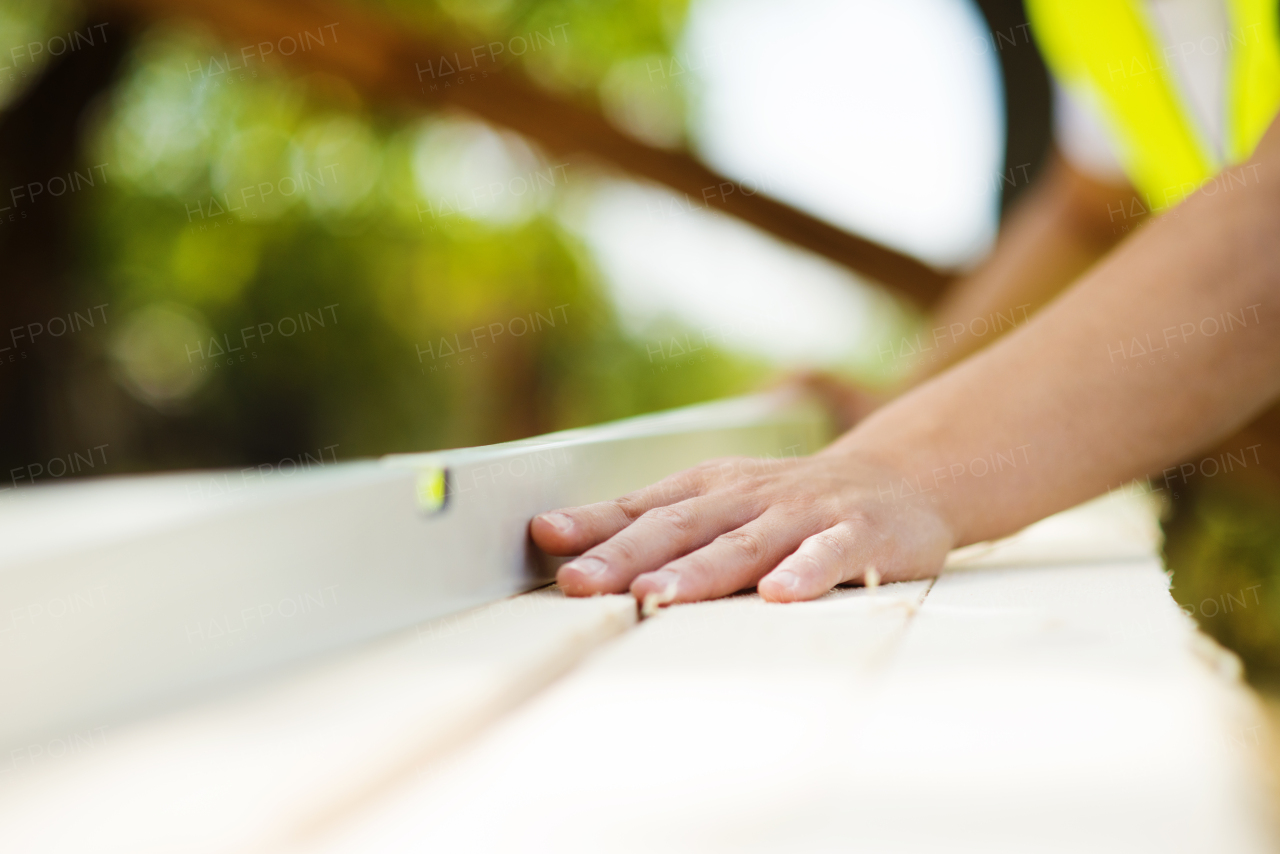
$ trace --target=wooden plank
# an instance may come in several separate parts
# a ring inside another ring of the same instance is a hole
[[[1158,506],[1149,496],[1116,493],[1043,521],[1006,540],[955,552],[913,622],[870,715],[842,748],[847,764],[827,781],[841,800],[828,797],[807,804],[797,823],[819,829],[824,809],[838,811],[859,827],[859,843],[905,851],[1257,851],[1276,850],[1264,756],[1269,737],[1255,701],[1241,683],[1235,657],[1214,646],[1174,604],[1159,556]],[[930,821],[917,821],[923,806]]]
[[[1099,562],[1146,561],[1158,555],[1163,537],[1158,518],[1160,505],[1154,494],[1120,491],[1094,500],[1036,523],[1011,536],[995,542],[979,543],[952,551],[945,563],[949,568],[1073,564]]]
[[[1147,561],[966,569],[942,575],[917,616],[872,712],[842,750],[859,772],[837,774],[830,782],[858,806],[847,818],[858,822],[860,843],[930,851],[949,839],[963,840],[948,851],[1205,851],[1261,852],[1275,850],[1266,825],[1260,747],[1263,727],[1244,689],[1214,656],[1203,656],[1205,640],[1172,601],[1161,565],[1153,557]],[[908,802],[927,806],[928,824],[915,823]],[[836,806],[830,797],[812,809]]]
[[[667,609],[592,658],[570,676],[499,725],[471,747],[366,810],[284,850],[336,852],[395,851],[562,851],[717,850],[720,834],[729,833],[735,846],[783,803],[804,795],[814,766],[825,763],[832,735],[853,726],[870,694],[875,674],[930,585],[927,581],[837,591],[813,603],[783,606],[766,603],[753,595]]]
[[[635,623],[636,603],[628,596],[569,600],[555,590],[543,590],[421,625],[401,635],[292,676],[189,711],[107,732],[90,748],[62,758],[49,742],[5,755],[6,773],[0,773],[0,836],[5,851],[187,854],[255,851],[300,834],[332,812],[347,810],[390,784],[405,768],[433,761],[566,671],[582,656]]]
[[[1153,544],[1150,510],[1115,496],[961,560],[938,580],[918,607],[925,584],[839,592],[816,603],[773,607],[751,597],[673,608],[640,627],[448,761],[423,771],[383,799],[282,850],[312,854],[369,851],[627,851],[728,852],[821,850],[1017,852],[1275,850],[1262,801],[1267,792],[1258,766],[1262,726],[1244,689],[1174,604]]]
[[[839,590],[812,604],[770,605],[751,595],[667,609],[607,646],[601,643],[633,623],[636,606],[627,596],[569,600],[544,591],[427,627],[269,686],[147,724],[114,731],[75,757],[54,759],[48,742],[0,776],[0,840],[20,852],[153,852],[580,851],[747,851],[841,850],[1010,852],[1273,851],[1258,760],[1267,740],[1255,707],[1232,673],[1230,656],[1214,650],[1174,606],[1147,527],[1130,524],[1133,505],[1102,502],[958,562],[937,581]],[[1061,546],[1097,533],[1088,561],[1063,564]],[[550,683],[593,649],[581,667]],[[1028,562],[1009,566],[1013,548]]]

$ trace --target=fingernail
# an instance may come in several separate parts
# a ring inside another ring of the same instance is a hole
[[[796,574],[788,570],[783,570],[773,574],[772,578],[775,583],[784,590],[793,591],[800,585],[800,579]]]
[[[604,561],[596,557],[581,557],[565,565],[563,568],[576,570],[585,576],[593,578],[603,573],[607,570],[607,566]]]
[[[869,590],[874,590],[879,586],[881,579],[880,573],[873,567],[869,567],[864,574],[864,585]]]
[[[553,512],[549,513],[541,514],[538,518],[548,524],[559,532],[566,533],[573,528],[573,520],[563,513]]]
[[[642,605],[641,612],[644,617],[653,616],[661,607],[674,601],[678,594],[678,587],[677,580],[673,578],[660,592],[650,593],[645,596]]]

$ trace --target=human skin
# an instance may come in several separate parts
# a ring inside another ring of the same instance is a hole
[[[1023,326],[880,408],[819,454],[796,460],[719,459],[619,499],[540,515],[530,523],[534,541],[551,555],[582,555],[559,569],[558,582],[569,595],[630,592],[659,604],[719,597],[756,584],[763,599],[782,602],[815,598],[840,583],[865,579],[872,568],[886,582],[937,574],[949,549],[1002,536],[1100,493],[1109,485],[1156,472],[1233,431],[1280,393],[1280,335],[1271,316],[1280,288],[1280,131],[1275,122],[1244,170],[1253,180],[1211,195],[1199,192],[1125,241]],[[1134,339],[1158,355],[1135,356]],[[1218,321],[1212,335],[1205,319]]]
[[[928,348],[894,387],[871,390],[823,372],[804,372],[787,378],[786,384],[804,389],[824,402],[840,432],[846,431],[882,404],[998,339],[1008,328],[1003,318],[1012,318],[1020,323],[1041,308],[1130,233],[1150,219],[1133,202],[1137,192],[1129,185],[1104,182],[1076,170],[1054,151],[1039,178],[1009,214],[992,253],[973,272],[956,282],[939,303],[923,335]],[[1000,322],[987,322],[998,315]]]
[[[929,327],[940,330],[963,329],[958,335],[926,336],[932,347],[927,360],[922,360],[907,383],[914,385],[996,340],[994,324],[988,334],[974,335],[969,332],[976,320],[990,318],[997,313],[1020,321],[1037,312],[1146,220],[1146,216],[1130,216],[1138,210],[1132,203],[1137,191],[1127,184],[1112,185],[1080,173],[1055,153],[1050,157],[1043,174],[1010,213],[993,253],[971,274],[948,291],[937,307]]]

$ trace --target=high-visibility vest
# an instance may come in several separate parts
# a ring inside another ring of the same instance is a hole
[[[1091,103],[1111,129],[1120,163],[1135,186],[1153,200],[1174,203],[1225,167],[1248,159],[1280,107],[1280,25],[1277,0],[1223,0],[1231,26],[1226,38],[1224,149],[1226,163],[1210,145],[1169,71],[1170,61],[1160,50],[1146,6],[1139,0],[1025,0],[1034,34],[1050,69],[1065,89]]]

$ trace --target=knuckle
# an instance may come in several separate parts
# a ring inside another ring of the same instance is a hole
[[[723,478],[717,484],[719,492],[729,492],[739,496],[760,496],[771,484],[771,479],[757,474],[744,473],[740,470],[734,470],[730,475]]]
[[[706,473],[695,468],[676,473],[663,479],[645,491],[644,495],[652,500],[648,504],[661,503],[669,503],[682,500],[692,493],[696,494],[702,492],[705,488],[707,481]]]
[[[771,473],[774,469],[772,462],[766,458],[748,457],[734,459],[736,473],[743,478],[759,480]]]
[[[645,494],[651,501],[659,503],[669,502],[673,496],[678,495],[682,488],[682,481],[679,475],[674,475],[663,479],[645,490]]]
[[[634,495],[627,495],[615,500],[613,504],[629,521],[633,521],[644,513],[643,505],[638,497]]]
[[[645,516],[650,519],[675,529],[682,533],[688,533],[693,531],[697,525],[698,517],[696,512],[686,505],[680,504],[660,507],[648,512]]]
[[[814,496],[813,503],[814,508],[833,524],[849,516],[846,500],[842,496],[830,494]]]
[[[853,533],[872,530],[875,526],[874,520],[869,513],[861,509],[852,509],[843,513],[843,522],[836,528]]]
[[[725,534],[719,538],[722,543],[739,553],[745,559],[752,562],[762,560],[768,552],[768,540],[761,532],[754,530],[743,530],[739,529]]]
[[[699,466],[681,472],[672,479],[681,486],[696,488],[700,488],[706,485],[708,474],[703,468]]]
[[[822,550],[836,560],[842,562],[850,558],[852,554],[852,544],[847,537],[836,531],[827,531],[815,536],[816,543]]]

